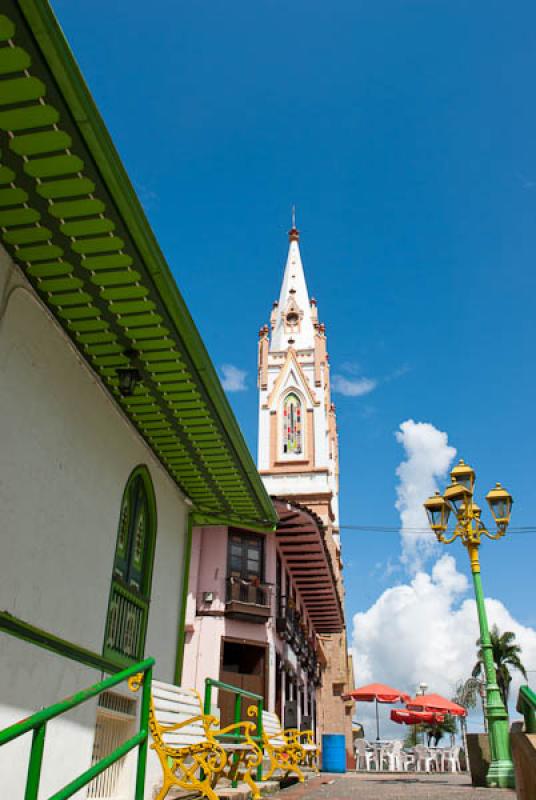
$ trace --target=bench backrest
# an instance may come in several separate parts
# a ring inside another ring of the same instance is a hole
[[[207,740],[202,719],[200,719],[176,731],[169,733],[163,731],[160,726],[177,724],[201,715],[203,712],[199,696],[194,690],[189,690],[159,681],[152,681],[152,692],[153,710],[155,721],[160,729],[160,736],[166,745],[179,748],[200,743]]]
[[[276,746],[283,746],[285,743],[281,723],[277,714],[263,710],[262,715],[263,732],[270,741],[270,743]]]

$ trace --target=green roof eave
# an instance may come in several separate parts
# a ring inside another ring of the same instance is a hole
[[[234,465],[236,481],[228,491],[220,485],[214,471],[206,470],[208,485],[213,486],[217,495],[225,499],[226,508],[216,508],[215,503],[207,504],[196,500],[195,493],[177,468],[170,468],[170,463],[155,446],[143,426],[141,431],[173,477],[202,513],[225,517],[238,524],[250,523],[262,528],[272,528],[277,519],[272,503],[264,487],[209,356],[171,273],[117,152],[50,6],[41,0],[13,0],[7,5],[21,10],[29,30],[39,47],[43,68],[37,70],[37,77],[44,82],[51,95],[59,94],[102,182],[102,188],[112,200],[121,223],[129,238],[128,242],[139,255],[134,267],[147,277],[166,317],[165,324],[172,328],[169,340],[175,340],[190,376],[207,412],[211,424],[216,431]],[[191,435],[192,442],[201,454],[196,469],[204,474],[203,447],[194,441],[196,435]],[[120,400],[110,378],[109,386],[127,414],[132,417],[132,408]],[[28,193],[28,176],[23,176],[22,184]],[[94,369],[96,364],[79,348]],[[200,498],[207,496],[208,490],[204,486]],[[228,472],[221,485],[229,484]],[[134,423],[140,428],[139,419],[135,418]],[[107,311],[110,323],[113,315]],[[18,253],[11,251],[17,261]],[[173,415],[168,415],[174,425]]]

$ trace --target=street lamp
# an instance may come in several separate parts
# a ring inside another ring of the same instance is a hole
[[[486,498],[496,525],[496,533],[491,533],[481,520],[481,509],[472,501],[476,474],[470,466],[461,461],[451,471],[451,482],[442,497],[438,492],[424,503],[430,526],[440,542],[448,545],[457,538],[461,539],[469,554],[479,620],[481,645],[487,685],[487,706],[486,715],[488,721],[491,761],[487,776],[487,786],[514,787],[514,771],[511,754],[508,725],[508,716],[499,690],[493,656],[480,573],[479,548],[482,535],[494,540],[504,536],[509,523],[513,498],[499,483],[489,492]],[[446,534],[450,513],[457,517],[454,532]]]
[[[424,696],[428,688],[428,684],[424,682],[420,682],[418,686],[415,691],[415,696]],[[414,726],[414,731],[415,745],[419,744],[418,743],[418,727],[416,723]],[[422,743],[424,744],[424,733],[423,735]]]

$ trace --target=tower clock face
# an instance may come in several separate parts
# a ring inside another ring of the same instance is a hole
[[[291,311],[287,313],[286,318],[287,324],[290,326],[296,325],[298,323],[299,317],[298,313],[294,311]]]

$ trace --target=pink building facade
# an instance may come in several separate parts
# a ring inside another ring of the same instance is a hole
[[[191,559],[186,618],[186,637],[182,684],[203,693],[207,677],[262,695],[266,709],[277,712],[286,727],[315,727],[317,719],[317,695],[326,661],[322,644],[322,636],[327,624],[329,629],[342,629],[342,613],[337,602],[337,590],[320,520],[305,509],[294,507],[285,501],[275,501],[283,521],[275,532],[266,534],[224,527],[200,527],[193,530]],[[232,721],[232,695],[221,692],[214,695],[214,710],[225,723]],[[318,606],[318,595],[303,583],[303,571],[313,573],[321,591],[322,605]],[[284,515],[299,518],[299,526],[293,531],[284,520]],[[310,542],[308,554],[303,552],[303,535]]]

